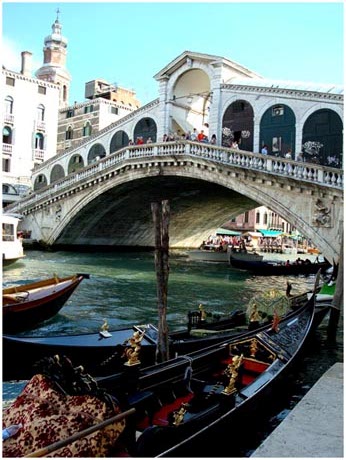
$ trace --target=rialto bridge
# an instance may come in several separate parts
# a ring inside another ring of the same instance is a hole
[[[155,100],[89,137],[80,143],[36,167],[32,174],[33,192],[9,209],[24,214],[22,228],[32,231],[32,237],[50,245],[153,246],[154,240],[150,203],[157,200],[169,199],[171,207],[170,247],[195,247],[219,226],[241,213],[260,205],[266,206],[283,217],[314,243],[329,260],[338,260],[343,229],[343,178],[342,163],[343,131],[343,88],[330,85],[304,85],[267,80],[238,64],[225,58],[185,51],[154,76],[159,84],[159,97]],[[182,136],[195,128],[209,136],[216,135],[216,145],[193,142]],[[141,138],[146,142],[150,137],[153,143],[129,146],[129,141]],[[174,134],[175,142],[162,142],[165,134]],[[298,151],[304,154],[305,162],[293,161]],[[258,153],[264,144],[268,146],[268,156]],[[230,148],[234,139],[240,146],[240,151]],[[285,159],[284,154],[290,150],[293,159]]]
[[[32,237],[51,245],[93,245],[154,247],[154,235],[150,203],[157,200],[168,199],[171,207],[170,244],[171,248],[195,247],[221,224],[241,213],[259,205],[264,205],[283,216],[302,233],[311,239],[329,260],[338,260],[343,229],[343,175],[341,170],[246,152],[189,141],[180,141],[127,147],[37,191],[12,207],[12,212],[17,211],[24,215],[23,227],[32,231]]]

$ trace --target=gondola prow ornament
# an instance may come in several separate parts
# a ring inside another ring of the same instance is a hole
[[[132,366],[140,364],[139,356],[141,349],[141,342],[144,336],[144,333],[140,334],[138,331],[134,332],[133,336],[128,339],[123,344],[127,345],[124,352],[124,356],[126,356],[127,360],[128,361],[124,364],[127,366]]]

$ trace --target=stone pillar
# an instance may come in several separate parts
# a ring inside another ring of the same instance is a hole
[[[259,153],[261,149],[259,136],[260,132],[260,118],[255,116],[254,119],[254,124],[253,143],[254,153]]]
[[[167,102],[169,98],[167,92],[168,88],[168,84],[169,78],[166,76],[160,80],[159,87],[159,117],[160,123],[157,128],[158,128],[157,133],[157,142],[161,142],[164,134],[167,134],[169,130],[169,120],[170,104]]]
[[[209,121],[209,137],[211,138],[212,134],[216,134],[217,141],[217,145],[221,145],[222,137],[222,100],[221,87],[220,87],[222,80],[222,63],[214,63],[213,66],[213,75],[210,83],[212,96],[212,102],[210,106]]]
[[[297,155],[297,154],[301,152],[302,152],[302,144],[303,134],[302,129],[303,131],[303,125],[302,123],[297,121],[296,126],[296,133],[295,138],[296,136],[295,143],[295,159]]]

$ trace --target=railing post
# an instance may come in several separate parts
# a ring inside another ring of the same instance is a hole
[[[324,174],[322,169],[318,169],[317,172],[317,179],[319,183],[324,183]]]
[[[267,157],[266,160],[266,171],[272,171],[273,169],[273,163],[272,159],[271,159]]]

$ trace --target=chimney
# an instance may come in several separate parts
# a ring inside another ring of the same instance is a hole
[[[27,51],[23,51],[21,54],[22,60],[21,74],[25,76],[30,77],[32,76],[32,53]]]

